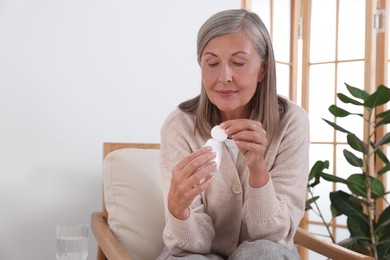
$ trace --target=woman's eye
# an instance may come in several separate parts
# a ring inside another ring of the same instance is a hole
[[[210,67],[214,67],[218,66],[218,63],[208,63],[209,68]]]
[[[243,62],[233,62],[234,65],[238,67],[242,67],[246,64]]]

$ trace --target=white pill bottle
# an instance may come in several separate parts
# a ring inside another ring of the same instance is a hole
[[[224,130],[219,125],[212,127],[211,133],[212,139],[208,139],[204,146],[210,146],[215,154],[216,152],[216,157],[214,160],[216,163],[216,171],[218,171],[220,167],[222,152],[222,144],[227,138],[227,136]]]

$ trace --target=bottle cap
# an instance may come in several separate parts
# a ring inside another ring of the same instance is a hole
[[[218,142],[224,142],[227,138],[227,136],[224,130],[218,125],[216,126],[214,126],[211,131],[211,135],[214,140]]]

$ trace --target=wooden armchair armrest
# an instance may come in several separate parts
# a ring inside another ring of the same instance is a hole
[[[100,257],[98,254],[98,259],[110,259],[132,260],[127,253],[119,243],[110,229],[107,224],[107,221],[105,217],[102,212],[94,212],[91,216],[91,228],[94,234],[98,244],[99,249],[103,252],[104,255],[100,254]]]
[[[374,258],[353,251],[333,243],[324,240],[310,233],[299,226],[294,237],[294,243],[302,246],[310,250],[318,253],[331,259],[365,260],[373,260]],[[131,258],[119,243],[108,226],[106,218],[102,212],[94,212],[91,216],[91,228],[97,241],[99,250],[98,255],[98,260],[108,259],[119,260],[131,260]]]
[[[368,256],[364,255],[348,249],[338,245],[334,243],[329,242],[319,238],[305,230],[299,227],[298,228],[294,237],[294,241],[295,243],[304,247],[310,250],[314,251],[331,259],[337,259],[360,260],[372,260],[375,258]]]

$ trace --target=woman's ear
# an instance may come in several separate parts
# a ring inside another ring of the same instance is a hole
[[[261,64],[261,65],[258,77],[258,82],[264,81],[263,80],[267,74],[268,70],[268,61],[263,61]]]

